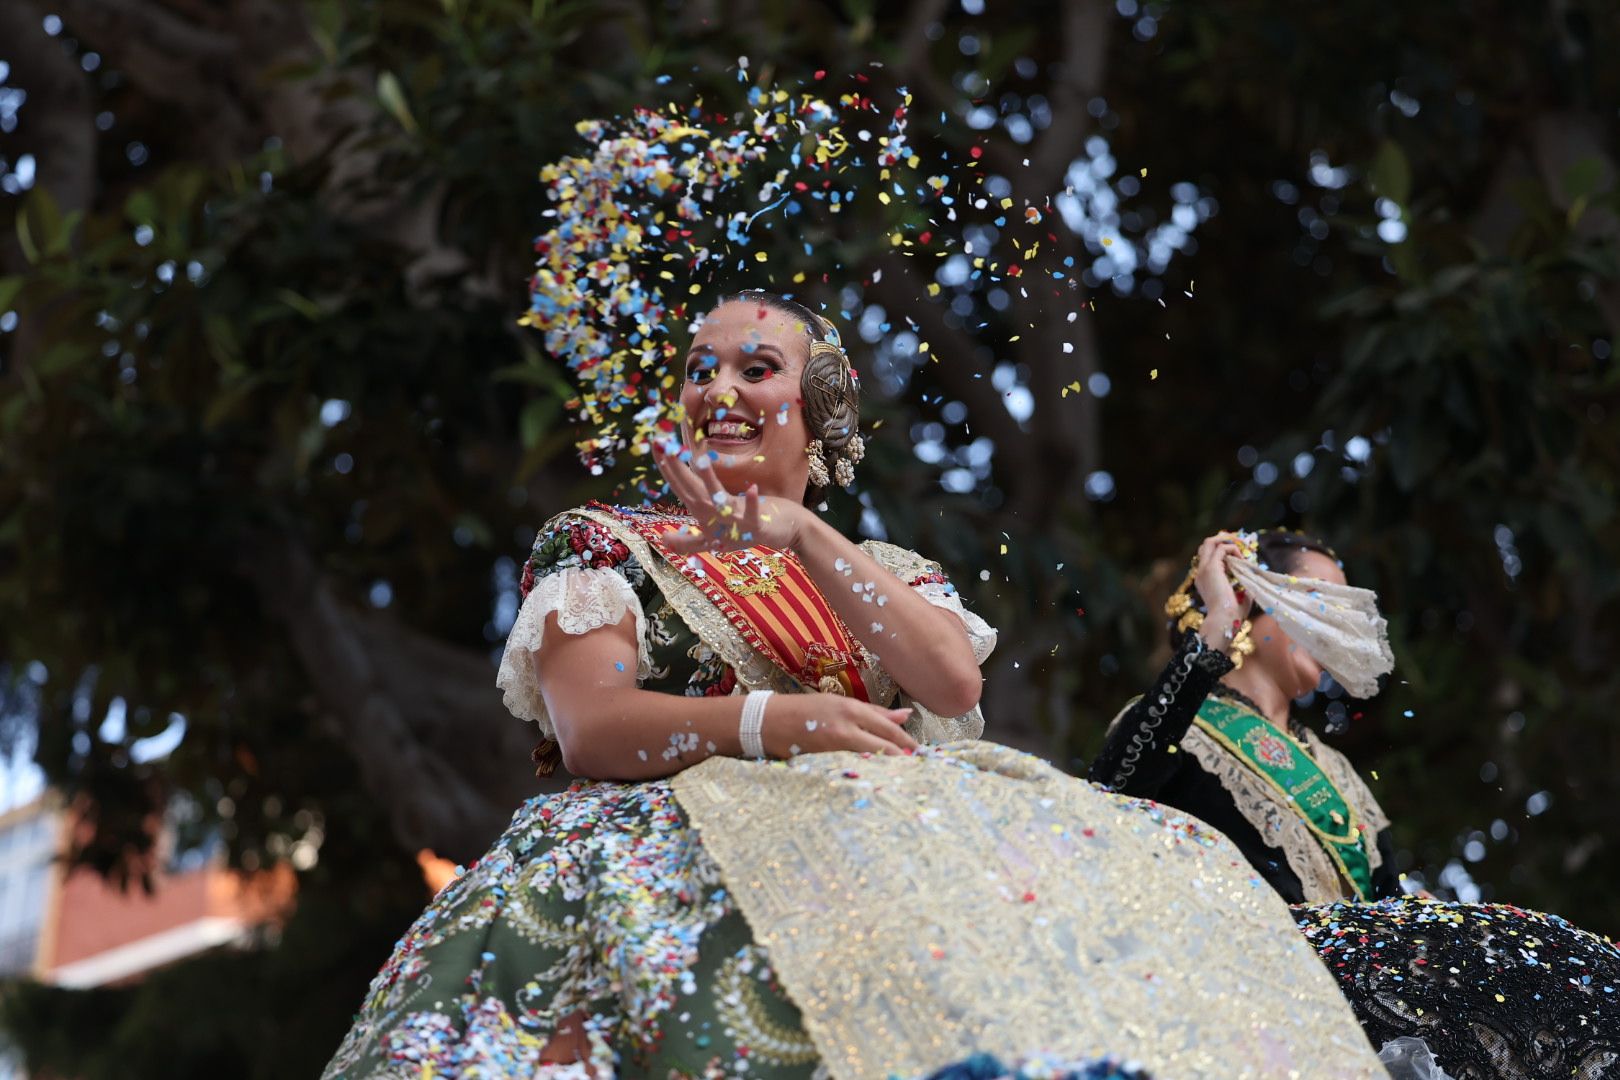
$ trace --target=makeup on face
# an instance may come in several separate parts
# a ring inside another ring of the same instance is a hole
[[[794,497],[804,484],[807,462],[803,451],[809,440],[800,398],[799,377],[808,353],[808,335],[801,321],[748,301],[732,301],[711,312],[698,327],[685,362],[686,377],[681,390],[687,446],[696,449],[723,474],[722,481],[734,489],[758,482],[762,491]]]
[[[754,397],[747,389],[780,378],[787,364],[777,346],[751,341],[742,343],[735,358],[721,358],[711,346],[695,346],[687,359],[687,384],[700,390],[697,407],[688,407],[689,424],[694,422],[712,450],[735,456],[760,441],[763,427],[768,421],[768,413],[748,400]]]

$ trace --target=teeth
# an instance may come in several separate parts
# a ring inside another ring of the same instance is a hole
[[[748,439],[753,437],[757,430],[755,426],[745,422],[725,420],[726,421],[712,421],[706,427],[706,433],[712,437]]]

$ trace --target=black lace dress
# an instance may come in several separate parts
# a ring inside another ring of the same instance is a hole
[[[1187,750],[1197,711],[1212,694],[1251,703],[1218,682],[1233,664],[1220,652],[1205,650],[1189,634],[1147,695],[1132,702],[1113,723],[1103,749],[1089,771],[1090,779],[1130,795],[1150,798],[1193,814],[1232,838],[1260,875],[1292,904],[1297,923],[1335,978],[1371,1042],[1400,1080],[1462,1080],[1620,1077],[1620,951],[1611,941],[1550,915],[1502,904],[1467,904],[1402,896],[1387,827],[1377,831],[1371,902],[1320,897],[1310,904],[1289,853],[1263,836],[1230,784],[1242,773]],[[1314,748],[1322,746],[1290,718],[1290,734]],[[1331,762],[1341,778],[1348,764],[1333,751]]]
[[[1445,1074],[1458,1080],[1553,1078],[1584,1080],[1620,1076],[1620,951],[1610,940],[1575,927],[1559,917],[1502,904],[1470,904],[1408,898],[1367,903],[1337,903],[1294,907],[1297,923],[1335,977],[1374,1046],[1383,1047],[1402,1037],[1422,1039]]]
[[[1188,634],[1148,693],[1132,702],[1111,725],[1106,743],[1089,770],[1089,779],[1129,796],[1152,799],[1193,814],[1233,840],[1257,872],[1289,903],[1326,901],[1351,896],[1336,875],[1315,872],[1321,858],[1308,845],[1288,840],[1307,833],[1289,806],[1265,805],[1243,785],[1241,767],[1190,752],[1189,732],[1202,705],[1213,695],[1235,699],[1254,709],[1253,703],[1218,682],[1234,665],[1222,652],[1201,648],[1196,635]],[[1384,817],[1347,762],[1291,717],[1288,733],[1325,766],[1334,766],[1342,779],[1349,773],[1348,794],[1363,803],[1375,822]],[[1371,898],[1398,896],[1402,892],[1394,865],[1391,834],[1386,825],[1371,835]]]

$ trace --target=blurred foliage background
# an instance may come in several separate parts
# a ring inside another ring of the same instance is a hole
[[[341,1036],[369,978],[426,897],[415,852],[473,859],[531,792],[528,733],[502,712],[492,675],[532,532],[552,512],[609,490],[573,460],[566,373],[516,321],[545,202],[538,167],[582,148],[574,123],[674,100],[736,110],[751,83],[865,76],[876,95],[911,89],[916,138],[955,153],[982,139],[991,189],[1022,201],[1069,192],[1050,256],[1075,259],[1068,289],[970,287],[955,273],[825,234],[801,262],[830,308],[847,313],[876,431],[856,489],[831,500],[838,521],[935,554],[1002,635],[985,694],[991,735],[1070,763],[1094,751],[1105,723],[1166,655],[1158,609],[1199,539],[1217,527],[1302,526],[1335,542],[1353,581],[1381,591],[1400,664],[1386,691],[1364,703],[1318,694],[1309,715],[1352,720],[1341,740],[1393,815],[1404,869],[1439,894],[1513,901],[1610,933],[1620,930],[1617,687],[1620,261],[1616,190],[1620,21],[1602,0],[1303,6],[1272,0],[698,2],[539,0],[12,0],[0,16],[0,736],[91,818],[74,862],[139,889],[161,823],[248,871],[288,860],[300,875],[298,910],[264,949],[185,961],[137,986],[91,992],[12,986],[0,1018],[32,1068],[63,1076],[312,1076]]]

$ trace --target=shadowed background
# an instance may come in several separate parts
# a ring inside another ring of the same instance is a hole
[[[337,1044],[370,976],[427,897],[415,854],[474,859],[529,793],[531,734],[500,708],[494,668],[533,531],[553,512],[611,490],[573,458],[569,374],[517,320],[546,201],[537,169],[583,148],[575,122],[675,101],[735,112],[750,84],[862,78],[880,103],[910,88],[915,139],[957,157],[982,140],[988,190],[1021,203],[1069,192],[1045,256],[1068,280],[987,288],[950,261],[900,260],[854,227],[819,232],[798,266],[844,329],[866,390],[869,453],[854,491],[830,499],[836,521],[933,554],[1003,636],[987,672],[988,735],[1069,763],[1095,750],[1105,723],[1166,655],[1158,610],[1200,538],[1219,527],[1305,526],[1336,544],[1352,582],[1380,590],[1399,663],[1389,687],[1368,703],[1318,694],[1306,715],[1351,721],[1340,740],[1394,818],[1403,869],[1438,893],[1536,906],[1602,932],[1620,931],[1616,698],[1620,279],[1616,184],[1620,23],[1599,1],[1293,4],[1278,2],[549,3],[544,0],[11,0],[0,12],[0,729],[15,770],[36,767],[87,818],[72,860],[139,890],[163,827],[249,871],[287,862],[298,872],[298,908],[262,950],[208,954],[118,990],[11,986],[0,1019],[32,1067],[65,1076],[308,1076]]]

